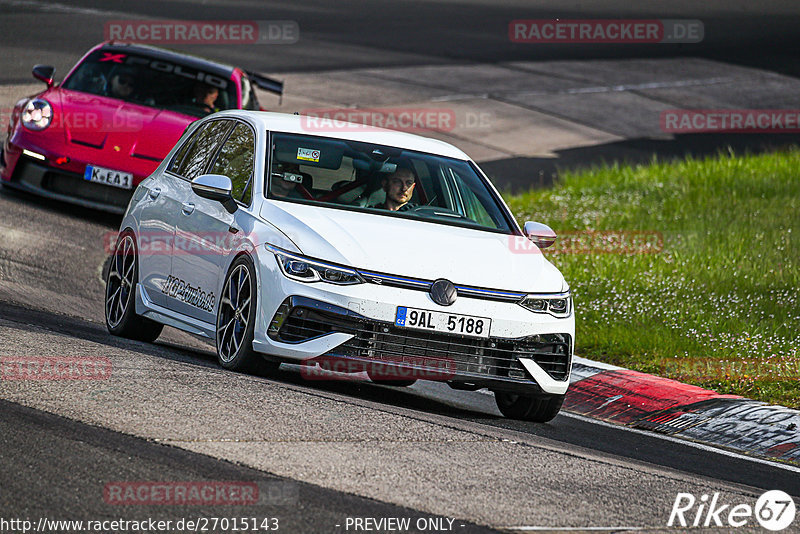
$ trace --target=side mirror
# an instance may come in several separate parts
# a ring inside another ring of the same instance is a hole
[[[540,249],[547,248],[553,245],[557,237],[556,233],[548,226],[542,223],[529,221],[524,224],[524,232],[527,237],[537,245]]]
[[[232,196],[232,182],[227,176],[216,174],[205,174],[197,177],[192,180],[191,185],[193,192],[199,196],[205,198],[222,203],[228,212],[232,214],[237,210],[237,205]]]
[[[55,67],[47,65],[35,65],[32,70],[33,77],[47,84],[48,88],[53,87],[53,80],[55,72]]]

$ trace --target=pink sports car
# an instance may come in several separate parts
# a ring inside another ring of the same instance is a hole
[[[55,68],[36,64],[32,76],[48,84],[45,91],[17,102],[13,110],[6,139],[0,151],[0,184],[44,196],[110,212],[123,213],[137,184],[153,172],[190,123],[213,112],[226,109],[260,109],[253,86],[281,95],[283,90],[281,82],[234,67],[184,54],[148,46],[105,42],[91,49],[71,70],[59,86],[53,82]]]

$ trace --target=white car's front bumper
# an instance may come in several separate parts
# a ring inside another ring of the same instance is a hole
[[[566,318],[532,312],[513,302],[461,296],[450,306],[444,307],[434,302],[427,291],[369,283],[342,286],[323,282],[305,283],[292,280],[282,274],[272,253],[263,249],[258,252],[260,296],[259,311],[255,330],[254,349],[265,354],[291,360],[309,360],[326,354],[366,363],[378,361],[402,362],[403,367],[424,368],[426,359],[446,359],[452,372],[443,378],[455,387],[475,388],[486,387],[496,390],[553,394],[563,394],[567,391],[574,341],[574,313]],[[489,337],[482,339],[442,333],[432,333],[395,326],[395,319],[398,306],[491,318]]]

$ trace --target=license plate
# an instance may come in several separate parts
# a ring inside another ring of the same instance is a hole
[[[90,181],[124,189],[131,189],[133,184],[133,175],[130,173],[89,165],[87,165],[85,170],[84,179]]]
[[[488,338],[491,324],[491,319],[483,317],[472,316],[436,311],[405,307],[397,307],[395,326],[413,329],[455,334],[474,337]]]

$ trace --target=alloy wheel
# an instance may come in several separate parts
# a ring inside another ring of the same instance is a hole
[[[111,327],[117,327],[122,320],[129,304],[129,295],[134,290],[135,264],[135,247],[132,235],[125,235],[118,245],[111,263],[106,292],[106,315],[108,323]]]
[[[220,302],[220,312],[218,316],[217,331],[217,343],[220,359],[224,362],[230,362],[235,358],[242,345],[251,316],[252,285],[249,271],[243,263],[236,266],[227,279],[223,292],[223,297]]]

